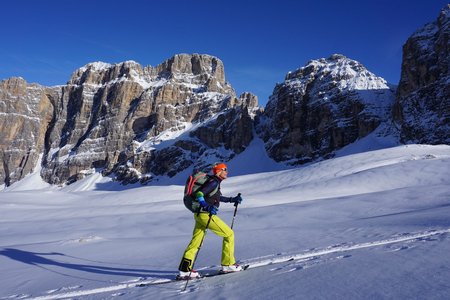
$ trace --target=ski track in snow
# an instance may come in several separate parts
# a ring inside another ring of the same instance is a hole
[[[430,230],[421,232],[400,234],[388,239],[350,245],[345,243],[334,245],[324,248],[297,254],[285,255],[279,254],[244,260],[239,263],[244,264],[250,264],[249,269],[276,264],[294,262],[294,263],[279,267],[276,266],[269,271],[277,271],[277,274],[287,273],[311,267],[318,264],[321,264],[340,259],[351,257],[351,255],[341,255],[329,258],[319,259],[319,257],[329,254],[344,252],[393,244],[404,242],[433,241],[430,237],[450,233],[450,228],[439,230]],[[176,281],[169,279],[142,279],[142,278],[116,285],[85,290],[72,291],[74,289],[81,288],[81,286],[62,287],[62,288],[47,291],[47,295],[32,297],[29,295],[12,295],[8,297],[3,297],[0,299],[18,299],[41,300],[61,299],[86,296],[103,293],[114,292],[113,296],[119,296],[123,294],[117,291],[124,290],[142,285],[154,285],[167,283]],[[410,248],[404,245],[389,250],[392,252]]]
[[[413,234],[407,233],[389,239],[371,242],[349,245],[343,244],[330,246],[324,249],[307,252],[308,253],[281,256],[264,260],[248,260],[244,262],[250,265],[249,269],[263,266],[273,264],[284,262],[291,260],[301,260],[329,254],[373,247],[385,245],[407,241],[417,240],[421,240],[426,237],[448,233],[450,233],[450,228],[448,229],[422,232]],[[402,246],[399,250],[405,246]]]

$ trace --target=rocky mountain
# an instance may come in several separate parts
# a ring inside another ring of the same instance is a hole
[[[395,92],[383,78],[377,76],[370,72],[361,64],[342,55],[336,54],[327,59],[312,60],[305,66],[287,75],[283,83],[277,84],[263,114],[259,119],[257,130],[265,142],[268,154],[277,161],[293,164],[299,164],[307,162],[323,157],[329,157],[335,151],[374,131],[382,122],[386,127],[389,122],[391,109],[395,99]]]
[[[442,9],[436,21],[429,23],[414,33],[407,41],[403,48],[403,58],[401,76],[397,94],[397,100],[394,116],[396,120],[401,126],[401,136],[402,142],[427,143],[431,144],[450,143],[450,43],[449,39],[450,33],[450,4]]]
[[[228,161],[245,150],[256,136],[262,139],[269,157],[284,164],[296,165],[331,157],[340,149],[368,135],[395,137],[405,143],[450,143],[449,10],[449,4],[442,11],[438,19],[414,33],[404,46],[401,80],[397,90],[383,79],[370,72],[359,62],[338,54],[308,62],[305,66],[287,74],[284,81],[276,85],[267,105],[264,109],[258,107],[258,98],[249,92],[238,96],[226,80],[223,62],[214,56],[195,54],[178,54],[155,67],[144,67],[132,61],[115,64],[97,62],[88,64],[74,72],[67,84],[50,88],[28,83],[19,77],[0,81],[0,184],[10,185],[24,177],[40,161],[42,179],[53,184],[68,184],[98,170],[125,184],[137,182],[146,183],[165,176],[170,177],[191,169],[203,169],[217,161]]]
[[[61,184],[73,182],[96,169],[101,169],[105,174],[116,173],[122,181],[150,180],[153,175],[172,175],[193,164],[208,164],[201,159],[211,147],[220,146],[230,152],[220,157],[225,160],[242,150],[252,138],[252,110],[258,105],[256,96],[244,93],[239,99],[232,88],[225,80],[223,63],[218,59],[208,55],[177,55],[155,67],[143,67],[132,61],[117,64],[91,63],[75,71],[67,85],[51,88],[28,84],[22,79],[2,80],[0,88],[1,114],[8,117],[1,119],[2,181],[8,185],[24,176],[36,165],[39,154],[43,153],[41,174],[44,180],[53,184]],[[158,149],[157,145],[168,135],[187,131],[193,124],[202,124],[183,140],[166,149]],[[178,154],[189,150],[189,156],[183,159]],[[175,163],[171,163],[169,157],[174,156]],[[229,131],[234,133],[230,138]]]

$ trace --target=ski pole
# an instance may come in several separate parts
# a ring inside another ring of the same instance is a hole
[[[201,248],[205,237],[206,236],[206,232],[208,228],[213,215],[211,212],[209,215],[209,218],[205,228],[205,233],[202,238],[201,242],[197,250],[197,252],[195,256],[193,263],[192,261],[192,266],[184,288],[182,291],[183,292],[185,291],[188,285],[193,268],[194,270],[194,265],[196,261]]]
[[[234,205],[235,207],[234,213],[231,225],[231,230],[233,227],[234,223],[237,212],[238,204],[240,203],[236,202],[235,203]],[[238,193],[239,198],[241,195],[241,193]]]

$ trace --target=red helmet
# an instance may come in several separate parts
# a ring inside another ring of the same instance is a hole
[[[217,165],[216,163],[212,169],[213,174],[215,175],[223,171],[228,171],[226,164],[222,163],[217,163]]]

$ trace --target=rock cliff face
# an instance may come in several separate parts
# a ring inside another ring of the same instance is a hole
[[[134,181],[141,178],[141,174],[145,173],[167,174],[161,166],[167,164],[165,157],[138,147],[141,143],[151,140],[156,145],[162,133],[182,131],[188,124],[202,122],[235,105],[235,92],[225,80],[223,63],[215,57],[193,54],[195,55],[177,55],[156,67],[142,67],[133,61],[114,65],[99,63],[89,64],[75,72],[67,85],[62,88],[61,100],[56,110],[57,119],[50,130],[45,155],[45,160],[42,176],[47,182],[59,184],[76,180],[93,168],[103,168],[105,174],[117,171],[120,175]],[[144,180],[148,180],[152,176],[148,174]]]
[[[450,143],[450,75],[449,71],[450,63],[450,5],[447,5],[441,12],[437,20],[424,26],[409,38],[403,48],[403,57],[401,78],[398,88],[397,100],[394,116],[396,120],[401,126],[401,137],[403,142],[426,143],[433,144]]]
[[[226,161],[246,147],[252,138],[253,122],[250,116],[257,105],[257,98],[250,94],[244,94],[238,99],[233,89],[225,80],[223,63],[217,58],[207,55],[195,55],[180,54],[155,67],[143,67],[132,61],[117,64],[91,63],[75,71],[67,85],[51,88],[28,84],[22,79],[12,79],[0,82],[1,110],[1,181],[8,185],[22,178],[36,165],[39,154],[43,154],[41,175],[45,181],[54,184],[63,184],[76,181],[97,168],[103,170],[104,174],[115,174],[124,182],[146,181],[157,175],[173,175],[192,165],[206,165],[211,158],[211,147],[223,147],[225,152],[217,157]],[[177,141],[176,145],[169,145],[170,137],[184,132],[187,139]],[[181,154],[197,149],[187,156]]]
[[[284,83],[277,84],[263,114],[259,119],[258,131],[266,144],[266,149],[271,157],[277,161],[282,161],[294,164],[301,164],[322,157],[329,157],[336,150],[353,142],[357,139],[365,136],[374,130],[383,122],[387,122],[394,99],[394,92],[387,84],[385,80],[371,73],[359,63],[340,55],[333,55],[329,59],[311,60],[307,65],[286,76]]]
[[[50,124],[53,117],[52,112],[52,102],[56,96],[56,91],[36,84],[29,84],[21,78],[11,78],[7,80],[0,81],[0,173],[0,184],[4,184],[8,185],[20,179],[31,171],[35,166],[39,156],[43,151],[45,137],[48,125]]]
[[[155,175],[164,175],[173,176],[187,168],[193,166],[194,169],[204,170],[208,170],[213,163],[219,161],[227,161],[233,158],[237,154],[241,153],[249,145],[253,138],[253,133],[254,129],[251,115],[255,108],[244,105],[240,105],[224,111],[210,120],[198,125],[185,136],[177,139],[173,145],[152,151],[153,159],[149,160],[148,169]],[[125,178],[129,178],[128,173]],[[141,165],[140,161],[137,165]]]

